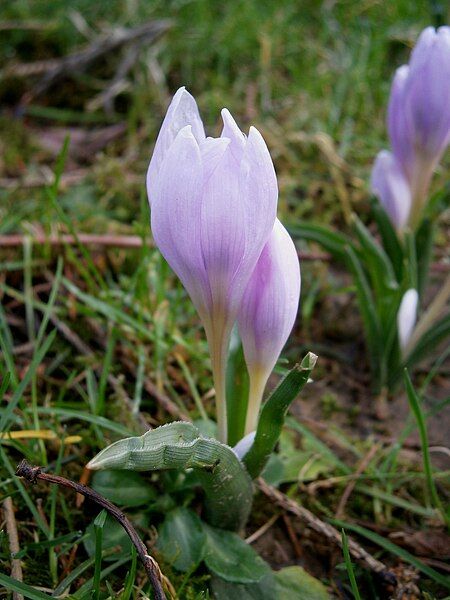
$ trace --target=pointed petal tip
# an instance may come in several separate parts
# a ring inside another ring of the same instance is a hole
[[[223,124],[223,128],[221,133],[221,137],[230,139],[234,148],[237,153],[237,158],[240,158],[243,149],[245,145],[246,137],[239,127],[234,118],[230,112],[227,108],[222,108],[221,113]]]

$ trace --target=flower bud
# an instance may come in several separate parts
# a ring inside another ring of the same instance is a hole
[[[399,343],[402,353],[405,351],[414,329],[417,317],[418,299],[418,293],[416,289],[410,288],[404,295],[401,301],[397,317],[397,326]]]
[[[371,187],[374,194],[377,195],[380,201],[396,229],[401,230],[406,224],[409,216],[411,205],[411,191],[407,180],[395,156],[390,152],[385,150],[378,153],[372,172]]]
[[[427,198],[430,183],[433,171],[450,141],[450,27],[441,27],[436,30],[429,26],[422,32],[413,51],[408,65],[404,65],[397,70],[392,87],[388,111],[388,129],[393,152],[410,186],[412,199],[411,211],[409,221],[412,226],[416,226]]]
[[[294,324],[298,308],[301,282],[299,261],[296,249],[290,236],[277,218],[270,237],[263,250],[245,291],[238,317],[239,332],[242,342],[250,379],[249,403],[245,433],[247,434],[256,428],[259,410],[264,390],[269,376],[273,369]]]

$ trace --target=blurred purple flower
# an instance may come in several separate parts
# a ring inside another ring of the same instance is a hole
[[[181,280],[198,311],[204,325],[210,349],[216,395],[219,438],[226,442],[225,371],[230,334],[238,312],[245,289],[264,246],[272,231],[276,216],[278,189],[273,163],[263,138],[255,128],[251,127],[247,138],[240,130],[228,110],[222,110],[224,127],[220,138],[206,138],[195,99],[182,87],[175,95],[162,125],[147,174],[147,187],[151,210],[151,223],[154,239],[162,254]]]
[[[242,342],[250,379],[249,403],[244,434],[248,434],[256,428],[260,406],[266,384],[294,324],[298,308],[301,284],[300,267],[297,252],[291,237],[277,218],[270,237],[263,250],[246,289],[238,317],[239,332]]]
[[[395,227],[400,231],[406,225],[410,211],[411,203],[411,192],[409,184],[400,165],[394,155],[390,151],[382,150],[377,156],[372,172],[371,186],[374,193],[379,197],[380,201]]]
[[[408,65],[404,65],[397,70],[392,87],[388,110],[388,127],[390,140],[394,156],[410,187],[411,204],[408,210],[408,223],[415,228],[419,221],[426,201],[433,172],[450,142],[450,27],[441,27],[436,30],[432,27],[427,27],[421,34],[413,51]],[[374,190],[379,196],[384,206],[392,206],[392,196],[396,196],[396,204],[403,202],[404,195],[403,191],[399,194],[390,186],[386,185]],[[383,193],[388,193],[391,199],[383,199]]]

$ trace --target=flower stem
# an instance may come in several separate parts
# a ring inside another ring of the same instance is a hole
[[[249,374],[250,381],[249,390],[249,398],[246,419],[244,436],[256,430],[260,408],[264,392],[268,377],[264,371],[257,369],[253,369]]]
[[[213,320],[211,324],[205,325],[205,329],[210,350],[212,371],[214,383],[216,402],[217,430],[217,438],[223,443],[227,443],[228,436],[227,417],[226,390],[226,371],[229,341],[231,331],[226,325],[223,319],[219,317]]]
[[[412,202],[411,211],[409,219],[409,223],[412,230],[416,230],[420,223],[428,196],[429,188],[434,169],[435,163],[424,160],[414,171],[412,179]]]

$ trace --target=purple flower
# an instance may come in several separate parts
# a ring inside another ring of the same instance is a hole
[[[238,325],[250,378],[249,402],[245,430],[246,435],[256,429],[259,411],[265,386],[294,324],[298,308],[301,284],[300,267],[296,249],[290,236],[277,218],[270,237],[263,250],[246,289],[238,318]]]
[[[417,290],[411,288],[403,295],[397,316],[397,326],[399,343],[402,353],[404,353],[408,345],[409,340],[410,340],[416,323],[417,317],[418,301],[419,299]]]
[[[247,138],[240,130],[228,110],[222,110],[224,127],[220,138],[206,137],[194,98],[182,87],[175,95],[162,125],[147,174],[147,187],[151,210],[151,223],[154,239],[162,254],[183,283],[202,319],[210,348],[217,403],[219,438],[226,442],[225,370],[230,333],[237,316],[245,289],[275,222],[278,191],[274,167],[264,140],[255,128],[251,127]]]
[[[377,156],[372,172],[371,187],[375,195],[377,195],[395,227],[399,230],[403,229],[407,222],[410,211],[411,203],[411,192],[409,184],[402,169],[396,158],[391,152],[383,150]]]
[[[390,140],[394,156],[406,179],[411,191],[411,205],[408,211],[408,223],[413,227],[417,226],[426,200],[433,172],[450,142],[450,27],[441,27],[436,30],[429,26],[421,34],[413,51],[408,65],[404,65],[397,70],[392,87],[388,110],[388,127]]]

